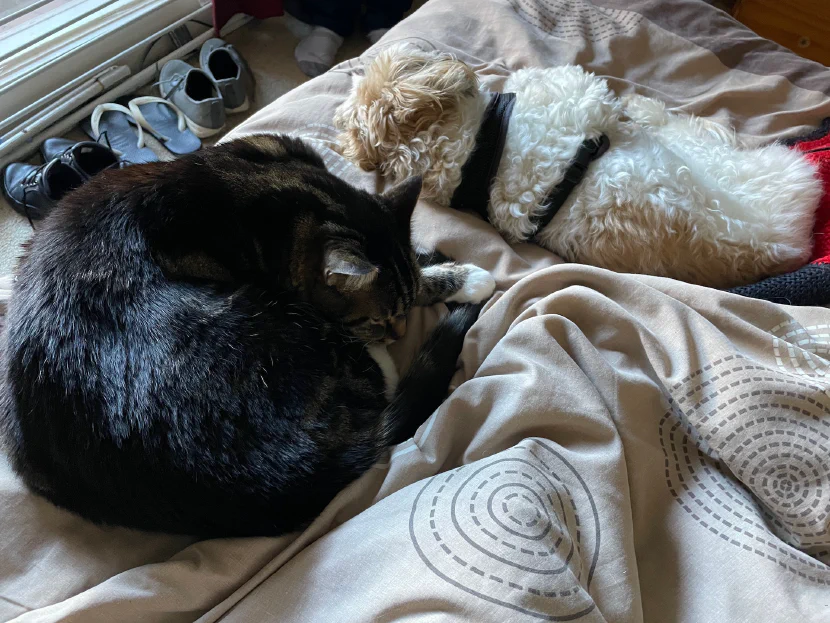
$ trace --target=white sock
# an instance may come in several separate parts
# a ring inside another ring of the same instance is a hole
[[[295,58],[300,68],[307,76],[314,77],[320,75],[332,67],[337,52],[344,41],[343,37],[328,29],[320,26],[315,26],[309,34],[300,41],[295,49]]]
[[[371,31],[367,33],[367,37],[372,45],[376,44],[389,30],[389,28],[380,28]]]

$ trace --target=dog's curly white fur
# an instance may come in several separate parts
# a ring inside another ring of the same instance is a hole
[[[640,97],[617,98],[604,80],[574,65],[545,69],[521,69],[509,77],[503,90],[517,94],[499,168],[490,193],[489,218],[509,241],[524,241],[534,232],[530,217],[545,210],[546,197],[560,182],[583,141],[607,134],[611,148],[596,161],[551,222],[536,237],[539,243],[567,259],[623,272],[653,274],[716,287],[736,286],[795,269],[809,260],[814,217],[822,189],[814,167],[800,154],[779,144],[755,149],[743,145],[734,132],[712,121],[667,111],[661,101]],[[366,69],[365,77],[356,77],[349,97],[338,109],[335,119],[344,155],[369,171],[376,168],[395,181],[414,175],[423,175],[423,195],[447,206],[460,181],[462,167],[471,153],[491,93],[480,87],[473,70],[450,55],[407,48],[383,50]]]

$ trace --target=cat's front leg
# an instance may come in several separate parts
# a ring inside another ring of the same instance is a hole
[[[452,262],[447,262],[422,268],[420,285],[415,304],[421,306],[427,306],[441,302],[464,303],[478,304],[490,297],[495,289],[495,280],[489,272],[472,264],[459,264]]]
[[[386,344],[380,343],[372,343],[367,346],[367,352],[379,366],[383,375],[385,383],[385,395],[387,400],[391,401],[395,394],[399,381],[399,374],[396,365],[388,351]]]

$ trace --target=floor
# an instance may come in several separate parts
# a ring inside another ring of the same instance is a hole
[[[298,68],[293,57],[293,51],[298,40],[288,29],[283,18],[274,18],[266,20],[253,20],[227,36],[226,40],[234,45],[250,65],[257,81],[254,105],[246,113],[231,116],[228,121],[227,131],[239,124],[252,114],[308,79]],[[20,253],[21,246],[33,233],[27,220],[12,210],[0,194],[0,276],[12,272]],[[346,40],[338,54],[337,62],[358,56],[369,46],[368,42],[362,35],[356,34]],[[171,156],[149,136],[147,143],[163,160]],[[76,140],[89,140],[82,132],[76,131],[68,136]],[[198,65],[197,55],[185,60]],[[148,90],[147,94],[157,94]]]

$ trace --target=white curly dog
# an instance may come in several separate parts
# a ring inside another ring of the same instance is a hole
[[[545,69],[521,69],[510,76],[503,89],[516,95],[500,159],[489,189],[488,219],[509,242],[533,239],[565,259],[618,271],[665,276],[717,288],[740,285],[799,268],[811,254],[814,215],[823,188],[814,168],[802,155],[779,144],[750,149],[731,130],[709,120],[668,112],[660,101],[637,96],[620,99],[610,90],[606,81],[574,65]],[[423,196],[448,206],[462,180],[462,169],[476,147],[477,134],[494,95],[481,87],[471,67],[447,54],[404,47],[383,50],[354,82],[347,100],[338,108],[335,119],[343,154],[366,170],[378,169],[395,182],[415,174],[423,177]],[[611,147],[594,161],[550,221],[537,232],[534,225],[549,207],[549,196],[561,183],[582,144],[605,134]]]

